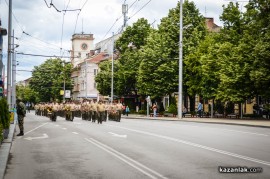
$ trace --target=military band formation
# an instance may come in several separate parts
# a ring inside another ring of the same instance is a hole
[[[64,103],[59,103],[55,102],[51,103],[41,103],[37,104],[34,106],[35,110],[35,115],[45,116],[49,117],[52,121],[56,121],[57,116],[63,117],[67,120],[69,121],[73,121],[74,117],[78,117],[88,121],[96,122],[97,121],[100,125],[104,121],[106,122],[107,118],[110,120],[112,120],[120,122],[122,113],[125,108],[126,107],[122,105],[122,103],[114,101],[111,105],[110,103],[103,101],[98,101],[85,99],[81,102],[68,101]]]

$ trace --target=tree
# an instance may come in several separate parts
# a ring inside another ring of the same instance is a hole
[[[16,92],[17,98],[19,98],[24,102],[28,102],[26,101],[34,103],[40,102],[40,100],[37,92],[36,92],[28,86],[18,85],[20,86],[16,86]]]
[[[63,97],[60,94],[60,90],[63,90],[64,82],[65,84],[65,88],[66,90],[70,89],[71,91],[72,87],[72,82],[70,77],[71,75],[71,67],[72,67],[70,63],[66,63],[60,59],[49,59],[39,66],[35,66],[33,71],[32,76],[30,83],[30,88],[34,90],[38,95],[39,99],[44,102],[53,101],[51,100],[56,100],[60,101]]]
[[[118,69],[114,75],[118,78],[115,82],[116,94],[123,95],[133,94],[137,94],[137,79],[139,68],[141,61],[138,51],[146,44],[146,39],[148,38],[149,34],[152,30],[147,20],[142,18],[130,26],[128,26],[121,36],[116,42],[116,50],[120,52],[119,58],[117,59],[118,63]]]
[[[142,59],[140,66],[138,79],[139,83],[139,92],[145,94],[150,95],[154,97],[161,96],[178,91],[178,82],[179,76],[178,74],[179,64],[179,8],[180,4],[178,3],[177,7],[170,10],[168,16],[163,18],[157,32],[152,32],[147,40],[147,43],[140,52],[140,56]],[[184,62],[186,61],[185,57],[189,54],[194,52],[200,41],[204,39],[206,32],[203,15],[202,17],[199,12],[194,3],[186,0],[183,5],[184,32],[183,37],[183,42],[184,46],[183,49],[184,69],[185,67],[185,65],[191,65],[192,62]],[[192,73],[187,69],[184,70],[184,79],[193,78]]]
[[[97,84],[97,89],[99,92],[101,94],[105,96],[106,95],[110,95],[111,91],[111,73],[112,65],[111,60],[107,61],[104,61],[99,64],[99,67],[100,71],[95,78],[95,80]],[[115,64],[116,66],[118,65],[116,64]]]

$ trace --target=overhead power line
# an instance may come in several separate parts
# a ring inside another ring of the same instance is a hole
[[[34,54],[30,54],[21,52],[17,52],[16,54],[30,56],[46,57],[63,58],[71,58],[71,56],[64,56],[50,55],[46,55]],[[72,57],[75,58],[80,58],[78,57]]]
[[[145,4],[136,12],[130,17],[129,16],[129,20],[133,17],[145,7],[153,0],[150,0]]]

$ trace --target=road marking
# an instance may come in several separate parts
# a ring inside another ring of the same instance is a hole
[[[66,130],[68,128],[63,128],[61,129]]]
[[[37,137],[29,137],[23,139],[29,140],[42,139],[48,138],[48,135],[47,134],[43,134],[43,136]]]
[[[75,134],[79,134],[80,133],[74,132],[71,133]]]
[[[178,139],[170,137],[157,134],[143,131],[132,129],[127,128],[118,126],[110,125],[105,124],[108,126],[110,126],[123,129],[130,131],[135,132],[152,136],[168,140],[172,141],[189,145],[195,147],[211,151],[222,154],[235,157],[238,158],[250,161],[257,163],[263,164],[269,166],[270,166],[270,162],[265,161],[249,157],[233,153],[217,149],[194,143]]]
[[[45,125],[49,123],[45,123],[41,125],[23,134],[25,135],[30,133],[31,132],[32,132],[37,129],[44,126]],[[22,138],[22,136],[21,136],[17,138]]]
[[[223,129],[221,130],[223,130],[235,132],[248,134],[257,135],[263,136],[267,136],[269,135],[258,133],[248,132],[235,130]]]
[[[122,135],[110,132],[107,132],[113,135],[111,136],[123,138],[127,138],[127,135]]]
[[[168,179],[159,173],[151,169],[127,156],[106,145],[92,138],[88,139],[86,138],[84,139],[90,143],[91,143],[109,153],[122,161],[126,163],[132,167],[143,173],[153,179],[157,179],[158,177],[161,178],[166,179]],[[157,176],[154,176],[155,175]]]
[[[249,134],[254,135],[265,136],[269,136],[266,134],[259,133],[249,132],[237,130],[233,130],[221,128],[205,127],[207,128],[220,130],[227,131],[235,132]],[[203,126],[189,125],[185,125],[183,124],[182,126],[196,127],[200,127],[200,128]]]

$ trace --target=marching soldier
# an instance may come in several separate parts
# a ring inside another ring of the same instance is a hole
[[[120,100],[117,105],[116,103],[117,114],[117,118],[116,119],[119,123],[121,119],[122,110],[123,106],[121,102],[120,104]]]
[[[52,121],[56,121],[57,117],[57,115],[59,108],[59,104],[58,103],[54,103],[52,106]]]
[[[81,104],[81,109],[80,107],[81,111],[82,120],[86,120],[87,113],[86,115],[87,112],[86,109],[87,108],[87,104],[85,100],[83,100]]]
[[[99,123],[102,124],[103,119],[104,121],[105,113],[105,106],[103,102],[102,101],[98,101],[100,102],[97,104],[98,120],[98,125]]]
[[[95,122],[97,118],[97,105],[96,101],[94,101],[91,103],[92,109],[92,122]]]

